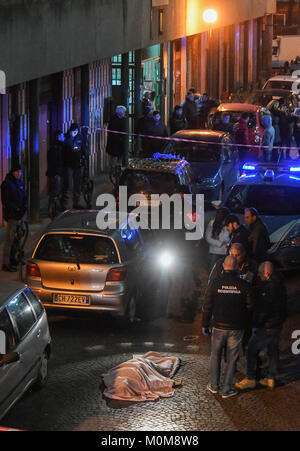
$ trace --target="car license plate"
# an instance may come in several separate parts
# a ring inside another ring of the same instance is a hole
[[[90,305],[90,297],[88,296],[76,295],[68,294],[70,295],[60,294],[54,294],[53,297],[53,302],[56,304],[77,305]]]

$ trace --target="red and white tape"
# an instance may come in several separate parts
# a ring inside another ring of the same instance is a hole
[[[208,144],[208,141],[194,140],[179,138],[163,137],[148,135],[117,131],[104,128],[97,128],[96,131],[101,131],[109,133],[125,135],[129,136],[153,139],[178,142],[194,143],[199,144]],[[253,149],[253,148],[262,149],[267,148],[265,149],[270,149],[270,147],[274,149],[283,150],[296,149],[300,150],[300,147],[295,146],[291,147],[285,146],[267,146],[249,144],[227,143],[213,142],[209,142],[210,145],[218,145],[222,144],[228,147],[245,147]]]

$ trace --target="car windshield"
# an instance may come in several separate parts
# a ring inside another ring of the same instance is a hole
[[[270,104],[274,102],[275,100],[279,100],[280,105],[281,104],[284,103],[284,99],[280,98],[280,96],[273,95],[260,93],[261,94],[256,94],[250,97],[249,99],[249,103],[256,105],[259,105],[264,107],[271,106]]]
[[[120,186],[127,186],[128,190],[128,196],[136,193],[157,194],[172,194],[178,192],[178,186],[177,179],[176,175],[171,173],[161,172],[142,170],[128,170],[123,173],[120,182]]]
[[[288,81],[273,80],[273,81],[268,81],[264,88],[265,89],[277,89],[292,90],[292,89],[294,82],[295,81]],[[298,84],[297,89],[299,89],[300,88],[300,84]]]
[[[168,152],[169,152],[187,160],[190,163],[200,163],[219,162],[221,158],[221,148],[219,144],[209,143],[204,142],[199,144],[195,143],[181,142],[171,142],[168,147]],[[205,138],[202,139],[205,140]]]
[[[35,253],[34,258],[41,260],[70,263],[93,264],[112,264],[119,263],[118,255],[113,241],[109,238],[96,236],[97,235],[63,234],[47,234],[41,241]]]
[[[243,214],[245,209],[250,206],[256,208],[262,216],[277,216],[300,215],[300,188],[287,186],[261,185],[236,185],[232,190],[227,200],[225,205],[229,208],[232,213]]]
[[[225,111],[223,112],[219,111],[214,114],[213,121],[213,125],[217,130],[218,125],[222,123],[222,117],[223,115],[230,116],[230,124],[233,125],[239,120],[241,116],[244,111]],[[249,116],[249,120],[248,125],[251,128],[256,126],[256,120],[255,113],[249,112],[248,111]]]

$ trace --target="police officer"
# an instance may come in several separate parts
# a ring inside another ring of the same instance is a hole
[[[12,272],[16,272],[18,263],[16,259],[17,244],[16,233],[18,227],[21,223],[27,209],[25,192],[23,184],[21,180],[21,167],[18,163],[14,163],[11,170],[7,175],[1,186],[1,198],[3,206],[3,219],[5,220],[6,228],[6,238],[3,250],[3,261],[2,270]]]
[[[83,152],[83,142],[81,134],[79,132],[79,126],[74,123],[71,126],[65,137],[63,162],[64,166],[63,171],[63,184],[61,206],[64,211],[67,207],[71,189],[73,189],[73,208],[78,209],[84,208],[80,204],[82,171],[82,163],[84,155]]]
[[[210,392],[215,393],[221,392],[222,398],[228,398],[238,394],[234,387],[234,377],[236,369],[236,364],[240,351],[245,327],[247,323],[247,316],[253,307],[252,295],[250,284],[239,278],[237,273],[238,265],[236,258],[232,256],[227,256],[224,261],[223,266],[223,272],[221,276],[210,284],[206,292],[203,307],[203,326],[202,333],[207,336],[210,332],[210,326],[213,325],[212,334],[210,368],[210,382],[207,387]],[[220,390],[220,381],[222,352],[226,348],[226,359],[224,377],[222,389]]]

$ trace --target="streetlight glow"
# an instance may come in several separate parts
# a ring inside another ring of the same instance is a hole
[[[203,20],[207,23],[213,23],[217,21],[218,17],[218,16],[217,12],[213,9],[208,9],[204,11],[203,16]]]

